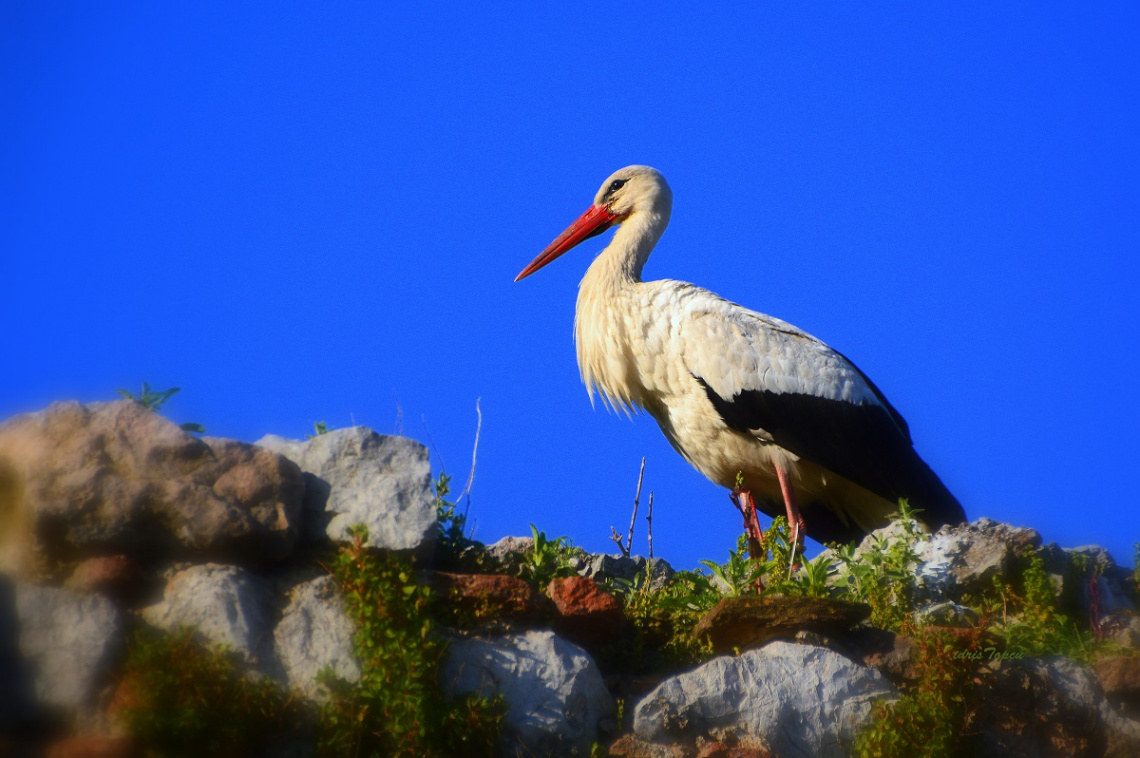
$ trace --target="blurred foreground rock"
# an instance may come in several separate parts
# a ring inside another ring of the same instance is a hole
[[[269,451],[236,441],[194,437],[169,421],[129,400],[85,405],[73,402],[56,403],[42,412],[18,416],[0,425],[0,566],[23,575],[51,574],[59,564],[99,555],[124,554],[152,559],[165,556],[223,558],[269,563],[286,557],[296,542],[304,485],[297,465]]]

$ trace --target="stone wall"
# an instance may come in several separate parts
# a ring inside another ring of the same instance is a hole
[[[592,745],[607,745],[612,756],[845,756],[876,700],[896,698],[910,674],[910,640],[865,626],[866,612],[851,604],[780,597],[723,602],[703,623],[719,654],[691,670],[635,680],[605,674],[591,655],[625,633],[621,603],[598,582],[636,577],[645,560],[589,555],[575,559],[580,576],[554,580],[542,595],[514,576],[433,571],[437,518],[427,451],[420,443],[358,427],[334,431],[303,442],[269,435],[253,444],[192,435],[130,400],[97,404],[59,403],[0,425],[0,755],[135,755],[139,747],[116,719],[126,642],[132,630],[194,628],[201,639],[233,650],[249,676],[271,679],[309,704],[325,697],[317,673],[328,669],[350,683],[361,675],[352,645],[353,627],[336,583],[316,558],[347,539],[350,525],[365,524],[373,545],[413,561],[426,583],[464,612],[487,616],[477,632],[456,632],[440,674],[445,691],[503,695],[507,708],[502,755],[590,755]],[[1140,755],[1140,724],[1131,717],[1140,692],[1140,633],[1129,576],[1100,548],[1065,549],[1043,544],[1034,531],[985,520],[945,529],[915,548],[921,558],[913,579],[924,613],[950,626],[969,611],[958,601],[1008,571],[1026,553],[1044,556],[1053,580],[1081,613],[1094,613],[1103,634],[1117,638],[1121,652],[1088,669],[1061,658],[997,661],[988,682],[989,711],[978,721],[987,755]],[[487,565],[508,564],[512,554],[531,549],[527,539],[509,538],[483,551]],[[299,742],[265,748],[265,755],[312,755],[312,746]],[[653,587],[663,586],[674,573],[662,560],[651,565]],[[887,530],[868,538],[859,550],[870,550],[900,536]],[[1010,704],[1027,697],[1029,711]]]

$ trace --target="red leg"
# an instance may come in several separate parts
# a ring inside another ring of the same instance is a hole
[[[750,552],[759,551],[760,543],[763,538],[763,532],[759,524],[757,511],[750,491],[743,489],[735,489],[730,496],[734,504],[742,514],[744,521],[743,525],[750,542]]]
[[[785,504],[788,522],[791,534],[792,554],[790,561],[790,565],[794,564],[795,551],[802,541],[804,532],[806,528],[806,524],[796,504],[794,493],[786,473],[781,466],[776,465],[776,472]]]
[[[744,519],[744,527],[748,537],[749,553],[751,558],[758,562],[766,558],[766,553],[762,546],[763,533],[759,523],[757,511],[750,491],[738,487],[730,495],[734,504],[741,512]],[[764,587],[762,578],[758,577],[756,581],[757,592],[763,591]]]

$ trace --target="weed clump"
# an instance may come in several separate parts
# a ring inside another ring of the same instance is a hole
[[[430,590],[417,582],[407,562],[390,555],[379,555],[367,549],[367,529],[359,525],[350,530],[351,542],[339,550],[330,567],[357,627],[353,642],[362,669],[361,680],[353,685],[326,671],[321,678],[332,698],[321,708],[318,755],[331,757],[371,755],[413,758],[494,755],[506,709],[502,698],[488,699],[471,694],[448,700],[440,689],[439,668],[447,647],[429,614]]]
[[[145,754],[157,758],[209,755],[245,755],[295,729],[298,713],[288,695],[269,680],[243,676],[235,653],[222,647],[210,647],[200,641],[192,629],[182,629],[169,634],[146,630],[137,632],[130,640],[121,685],[125,694],[120,717],[129,733],[137,739]]]

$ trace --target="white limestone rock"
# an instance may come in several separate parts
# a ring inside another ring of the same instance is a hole
[[[293,588],[274,633],[276,651],[290,686],[299,690],[312,699],[320,699],[325,693],[317,681],[317,674],[327,667],[339,678],[352,683],[360,680],[361,670],[353,648],[354,625],[345,613],[345,603],[332,577],[324,576],[299,584]]]
[[[897,690],[880,674],[826,648],[777,641],[734,657],[721,655],[696,669],[667,679],[638,703],[634,716],[634,735],[651,743],[694,745],[699,738],[763,744],[776,755],[807,755],[825,758],[844,758],[859,729],[867,723],[875,700],[898,698]]]
[[[271,619],[274,600],[272,589],[268,583],[241,567],[217,564],[202,564],[192,566],[173,575],[167,583],[161,602],[141,610],[142,617],[153,626],[166,631],[175,631],[182,628],[193,628],[209,643],[226,646],[235,652],[253,669],[281,681],[285,678],[279,664],[273,656]]]
[[[367,525],[371,545],[388,550],[410,553],[422,558],[429,558],[434,549],[436,534],[436,516],[428,451],[422,444],[408,438],[382,435],[360,426],[331,431],[306,441],[290,440],[274,435],[266,435],[254,444],[283,455],[296,463],[307,476],[302,530],[307,539],[318,541],[326,538],[339,542],[349,541],[348,528],[356,524]]]
[[[501,754],[512,756],[553,755],[590,755],[590,745],[614,727],[615,702],[605,686],[601,673],[592,659],[584,650],[549,631],[531,631],[524,634],[502,636],[491,639],[472,638],[452,640],[441,675],[443,688],[452,695],[471,692],[487,697],[502,694],[508,706]]]
[[[14,583],[14,605],[18,631],[18,650],[32,679],[33,696],[40,705],[73,713],[93,708],[95,697],[122,649],[124,629],[123,615],[110,600],[96,594],[79,594],[55,588]]]

